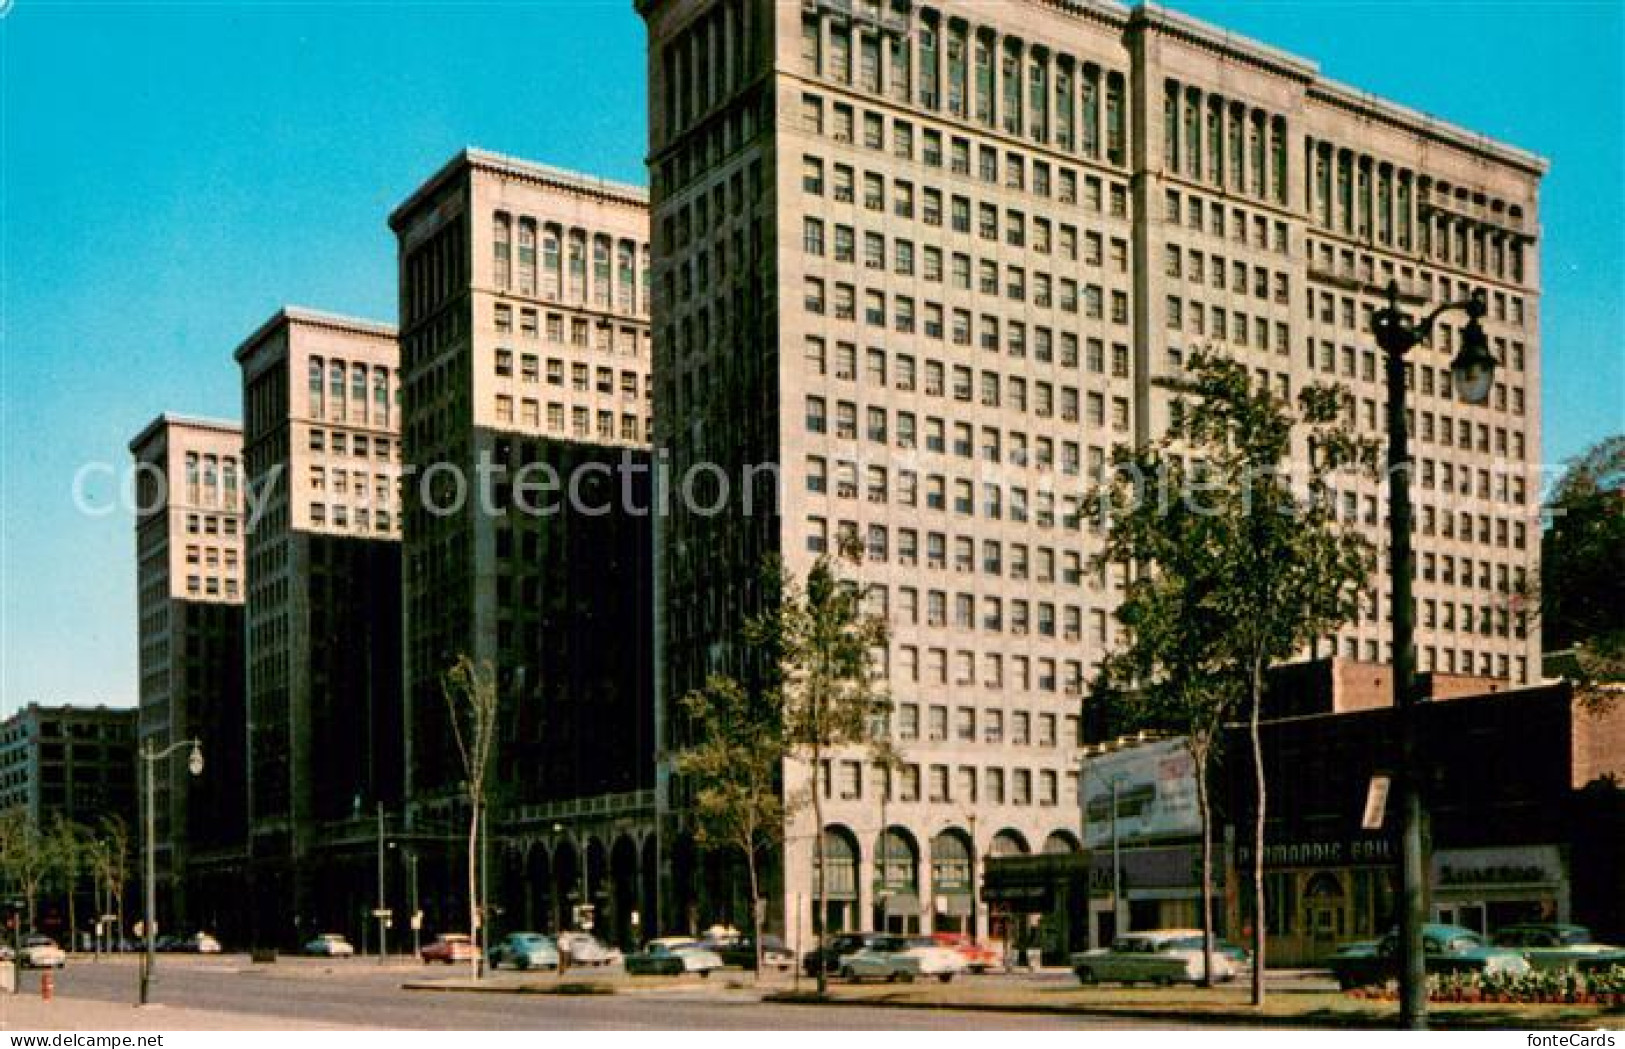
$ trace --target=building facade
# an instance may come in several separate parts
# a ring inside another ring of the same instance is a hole
[[[404,457],[412,476],[403,522],[408,821],[427,921],[466,912],[463,868],[454,843],[465,826],[460,757],[451,742],[441,676],[461,654],[494,671],[501,701],[492,834],[493,894],[511,927],[560,929],[583,902],[598,908],[598,930],[626,942],[651,913],[653,720],[651,695],[648,245],[646,194],[640,189],[472,149],[453,158],[390,216],[399,245]]]
[[[139,666],[138,747],[160,750],[185,739],[198,739],[206,757],[202,776],[190,776],[184,751],[155,768],[154,810],[158,906],[166,928],[203,927],[227,936],[235,934],[246,836],[246,723],[243,697],[244,499],[241,428],[234,423],[165,414],[152,421],[130,444],[136,472],[136,532]]]
[[[133,833],[137,811],[135,756],[136,711],[132,709],[68,705],[50,706],[30,704],[0,723],[0,811],[21,809],[35,826],[46,830],[58,816],[94,830],[107,818],[119,819]]]
[[[360,934],[376,904],[374,833],[378,809],[398,810],[404,792],[400,680],[400,415],[397,341],[390,325],[287,306],[262,325],[235,352],[243,382],[244,458],[253,511],[246,537],[246,630],[249,812],[256,942],[296,944],[316,932],[338,929]]]
[[[1539,159],[1326,79],[1313,64],[1159,8],[1029,2],[964,7],[891,0],[642,0],[649,36],[651,226],[655,242],[655,453],[678,474],[697,463],[777,466],[779,501],[770,513],[698,514],[678,503],[657,521],[657,721],[711,670],[745,670],[737,627],[757,606],[755,567],[770,553],[799,573],[843,536],[863,545],[863,576],[893,628],[886,665],[903,768],[893,777],[848,755],[822,779],[828,826],[789,828],[772,921],[809,928],[815,838],[829,841],[832,926],[988,929],[973,891],[982,857],[1077,849],[1081,686],[1114,639],[1112,615],[1123,581],[1085,569],[1099,542],[1079,503],[1115,445],[1164,433],[1186,359],[1200,347],[1231,353],[1284,396],[1326,379],[1347,385],[1349,421],[1380,437],[1384,388],[1368,321],[1390,279],[1419,304],[1487,290],[1491,343],[1504,363],[1490,404],[1474,408],[1451,398],[1448,370],[1456,328],[1447,322],[1413,360],[1420,669],[1528,680],[1539,641],[1512,597],[1537,568],[1531,464],[1539,461]],[[1343,655],[1383,661],[1389,614],[1379,587],[1356,622],[1329,642]],[[1339,493],[1341,516],[1380,539],[1383,490],[1353,483]],[[694,877],[672,861],[673,900],[694,898]]]

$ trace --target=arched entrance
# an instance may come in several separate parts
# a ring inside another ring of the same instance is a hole
[[[921,907],[919,877],[919,848],[912,834],[902,827],[890,827],[883,832],[877,842],[874,895],[874,927],[879,930],[903,933],[916,933],[921,929]]]
[[[990,854],[995,857],[1026,855],[1031,851],[1026,838],[1019,831],[1007,828],[998,832],[992,839],[990,850]]]
[[[934,930],[972,934],[975,928],[975,891],[972,849],[969,837],[964,831],[955,828],[942,831],[934,838],[931,846],[932,890],[934,913]]]
[[[560,931],[575,927],[573,908],[581,899],[581,858],[573,842],[561,840],[556,847],[553,856],[552,875],[554,910],[554,929]]]
[[[1332,951],[1337,943],[1345,934],[1348,922],[1346,892],[1341,878],[1335,872],[1321,871],[1309,876],[1304,889],[1305,925],[1309,932],[1313,957],[1320,957]]]
[[[856,930],[858,850],[857,842],[850,830],[837,824],[825,828],[823,837],[826,871],[823,880],[823,896],[827,903],[827,914],[820,914],[818,906],[820,886],[818,851],[814,848],[812,860],[812,876],[808,894],[814,905],[814,932]]]
[[[557,929],[553,900],[551,865],[546,847],[533,843],[527,856],[524,891],[525,901],[524,911],[525,925],[528,930],[553,931]]]
[[[1069,854],[1079,852],[1081,847],[1078,838],[1069,831],[1057,830],[1050,833],[1046,839],[1043,850],[1044,854]]]

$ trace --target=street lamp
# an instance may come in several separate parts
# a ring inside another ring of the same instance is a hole
[[[191,739],[176,742],[157,752],[149,739],[143,746],[139,756],[143,758],[146,806],[145,837],[145,915],[143,925],[145,948],[143,961],[140,967],[139,1002],[143,1005],[148,1004],[151,976],[155,961],[155,917],[156,911],[155,834],[156,830],[154,768],[156,764],[182,748],[191,747],[186,766],[193,777],[200,776],[205,765],[200,741]]]
[[[1461,332],[1459,352],[1451,364],[1452,383],[1457,397],[1466,404],[1482,404],[1489,397],[1496,364],[1480,319],[1487,313],[1483,290],[1476,290],[1468,299],[1442,304],[1416,323],[1399,309],[1400,294],[1396,281],[1387,286],[1387,305],[1373,315],[1371,332],[1386,355],[1387,417],[1393,690],[1399,733],[1399,755],[1396,784],[1401,813],[1401,907],[1399,930],[1401,1025],[1406,1029],[1424,1029],[1427,1024],[1427,992],[1422,930],[1425,919],[1424,881],[1427,871],[1423,829],[1425,814],[1420,782],[1414,640],[1412,517],[1409,483],[1413,463],[1408,448],[1405,354],[1429,337],[1436,319],[1448,311],[1464,311],[1470,319]]]

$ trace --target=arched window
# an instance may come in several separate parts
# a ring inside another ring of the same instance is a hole
[[[314,357],[309,360],[308,371],[308,394],[310,402],[309,408],[312,414],[319,416],[323,413],[323,382],[324,360],[319,357]]]
[[[824,850],[828,870],[822,887],[830,899],[855,899],[857,894],[857,854],[855,842],[844,828],[830,827],[824,831]],[[816,894],[819,888],[818,856],[815,849],[813,857],[813,878],[811,889]]]
[[[1068,831],[1058,830],[1049,834],[1045,842],[1043,850],[1045,854],[1067,854],[1079,852],[1081,847],[1077,838]]]
[[[990,851],[992,855],[998,857],[1030,854],[1030,850],[1026,839],[1020,832],[1013,829],[1006,829],[997,833],[993,838]]]

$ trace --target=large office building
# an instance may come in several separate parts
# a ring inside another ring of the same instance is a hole
[[[117,819],[133,834],[137,812],[135,754],[135,709],[72,705],[52,706],[31,703],[0,723],[0,811],[21,810],[36,827],[47,830],[58,817],[97,831],[106,819]]]
[[[254,510],[247,534],[246,643],[248,724],[248,803],[257,942],[294,944],[316,932],[335,929],[359,933],[376,899],[376,824],[378,809],[398,810],[403,790],[400,678],[400,464],[398,352],[394,326],[288,306],[271,317],[236,349],[243,382],[244,464]]]
[[[655,247],[655,450],[678,473],[698,462],[780,467],[778,512],[702,514],[679,503],[657,522],[657,719],[710,671],[744,669],[738,626],[756,607],[756,565],[774,552],[798,573],[844,536],[866,551],[861,574],[892,625],[886,667],[903,767],[894,774],[846,754],[820,780],[827,826],[802,813],[788,830],[771,920],[810,929],[814,841],[825,835],[833,926],[988,930],[988,911],[975,894],[983,856],[1077,850],[1081,686],[1112,642],[1122,580],[1086,569],[1099,539],[1076,510],[1115,443],[1154,439],[1165,431],[1185,362],[1200,347],[1229,352],[1284,396],[1326,379],[1348,386],[1347,416],[1366,435],[1383,434],[1383,368],[1368,322],[1394,280],[1417,309],[1485,289],[1488,331],[1502,364],[1489,404],[1472,407],[1453,397],[1448,369],[1460,328],[1451,317],[1412,358],[1419,670],[1529,680],[1540,646],[1513,597],[1536,570],[1535,490],[1527,468],[1539,460],[1539,158],[1325,78],[1312,63],[1161,8],[1097,2],[922,5],[900,0],[641,0],[649,38],[651,225]],[[1360,619],[1330,641],[1343,656],[1385,662],[1390,615],[1378,572]],[[1348,483],[1338,494],[1343,519],[1381,539],[1385,510],[1377,483]],[[695,876],[672,862],[669,895],[680,910],[698,895]]]
[[[155,857],[159,906],[166,928],[207,928],[231,936],[239,907],[246,829],[243,647],[244,499],[241,428],[235,423],[163,414],[141,431],[129,446],[135,462],[137,504],[135,527],[137,566],[139,691],[137,745],[158,752],[187,739],[198,740],[206,761],[201,776],[190,775],[185,747],[154,768]]]
[[[494,672],[501,703],[492,822],[494,898],[503,899],[507,927],[560,928],[588,901],[598,910],[597,929],[625,942],[650,912],[654,871],[649,486],[650,373],[647,205],[643,190],[471,149],[457,155],[399,206],[389,219],[399,243],[404,462],[412,474],[403,520],[408,826],[422,880],[420,904],[430,928],[463,914],[464,861],[450,842],[466,827],[460,785],[465,773],[448,727],[442,676],[461,655]]]

